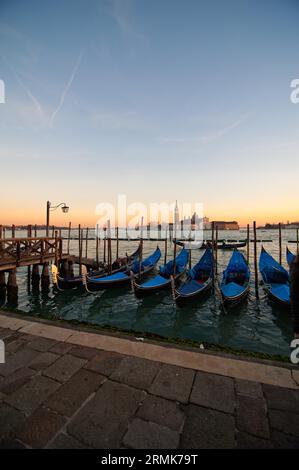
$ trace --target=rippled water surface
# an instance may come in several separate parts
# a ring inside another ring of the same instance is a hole
[[[33,294],[28,291],[27,268],[18,268],[19,297],[17,306],[18,310],[37,316],[54,316],[67,320],[75,319],[98,325],[108,325],[123,329],[130,329],[140,332],[149,332],[165,336],[203,341],[252,351],[276,354],[289,355],[289,345],[292,335],[292,323],[290,313],[272,304],[265,296],[262,285],[260,288],[260,300],[256,300],[254,290],[253,259],[253,244],[250,244],[250,262],[252,271],[251,290],[248,300],[232,310],[223,311],[218,295],[210,295],[204,300],[197,300],[183,307],[176,307],[168,290],[139,300],[134,297],[129,286],[92,295],[81,289],[53,293],[52,288],[48,294]],[[266,249],[278,259],[278,231],[260,231],[258,233],[258,240],[274,240],[262,243]],[[219,281],[221,281],[222,272],[229,260],[231,252],[218,250],[218,265]],[[246,231],[238,232],[219,232],[219,238],[239,240],[246,238]],[[296,240],[295,229],[283,232],[283,263],[286,267],[285,248],[289,240]],[[122,241],[120,245],[120,253],[131,252],[137,247],[138,241]],[[144,241],[144,257],[155,249],[157,242]],[[88,256],[95,257],[95,242],[91,239],[88,243]],[[192,264],[196,263],[204,251],[192,250]],[[71,243],[71,252],[78,254],[78,241],[74,239]],[[164,242],[159,242],[162,253],[161,264],[164,259]],[[168,242],[168,257],[170,260],[172,247]],[[296,244],[290,244],[291,251],[296,252]],[[103,242],[100,242],[100,255],[102,256]],[[207,231],[204,238],[210,238],[211,234]],[[114,256],[116,250],[113,244]],[[246,248],[241,250],[246,254]],[[16,236],[23,236],[20,232]],[[11,305],[4,305],[9,309]],[[258,246],[260,252],[261,242]]]

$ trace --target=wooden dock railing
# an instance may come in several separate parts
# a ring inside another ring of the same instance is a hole
[[[5,270],[12,269],[19,266],[26,266],[34,264],[42,264],[48,261],[54,260],[56,261],[62,258],[63,243],[61,237],[28,237],[24,238],[0,238],[0,270]]]

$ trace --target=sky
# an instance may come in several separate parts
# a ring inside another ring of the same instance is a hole
[[[291,81],[299,77],[299,1],[292,0],[150,0],[0,0],[0,79],[5,83],[5,103],[0,105],[0,224],[44,223],[47,199],[54,204],[65,202],[71,207],[67,215],[58,210],[51,214],[51,223],[67,225],[68,221],[93,226],[97,219],[94,208],[102,202],[116,203],[118,194],[125,194],[129,203],[140,202],[145,204],[178,201],[182,203],[203,203],[205,215],[213,219],[238,220],[242,225],[257,219],[258,224],[299,219],[299,105],[290,101]]]

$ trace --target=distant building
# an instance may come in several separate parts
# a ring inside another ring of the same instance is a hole
[[[217,230],[239,230],[239,225],[237,221],[214,221],[214,227],[217,228],[219,229]]]

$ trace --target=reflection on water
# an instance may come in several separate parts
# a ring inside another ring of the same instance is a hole
[[[77,320],[99,325],[107,325],[119,328],[158,334],[164,336],[203,341],[253,351],[275,354],[289,355],[289,345],[292,335],[292,324],[289,312],[274,305],[265,297],[263,290],[260,286],[260,298],[257,302],[254,293],[253,258],[253,246],[251,243],[251,267],[252,271],[251,292],[247,300],[233,309],[223,310],[218,295],[207,295],[205,299],[193,301],[181,307],[175,306],[169,291],[159,292],[143,299],[136,299],[130,290],[130,286],[97,293],[94,295],[86,293],[83,289],[78,289],[61,292],[35,293],[28,291],[27,268],[18,268],[19,299],[17,305],[5,305],[6,308],[15,307],[22,311],[36,316],[55,317],[67,320]],[[278,260],[278,249],[277,230],[257,233],[259,239],[265,238],[274,240],[263,244]],[[219,281],[222,273],[229,260],[232,252],[218,251],[218,263]],[[119,249],[119,253],[132,252],[138,244],[137,241],[121,241]],[[220,232],[218,237],[237,240],[246,238],[245,232]],[[144,241],[144,256],[148,255],[156,248],[157,242]],[[89,240],[88,255],[95,258],[95,241]],[[297,238],[291,230],[284,233],[284,248],[288,240]],[[195,250],[191,253],[193,265],[204,252]],[[74,240],[71,244],[71,252],[78,253],[78,241]],[[160,247],[162,252],[161,263],[164,259],[164,242],[160,242]],[[172,257],[172,247],[168,242],[168,258]],[[100,256],[103,256],[103,241],[100,245]],[[296,245],[289,245],[295,253]],[[284,265],[286,266],[285,253],[283,253]],[[211,235],[207,233],[205,237],[209,239]],[[246,249],[240,250],[246,255]],[[112,248],[115,254],[115,243]]]

